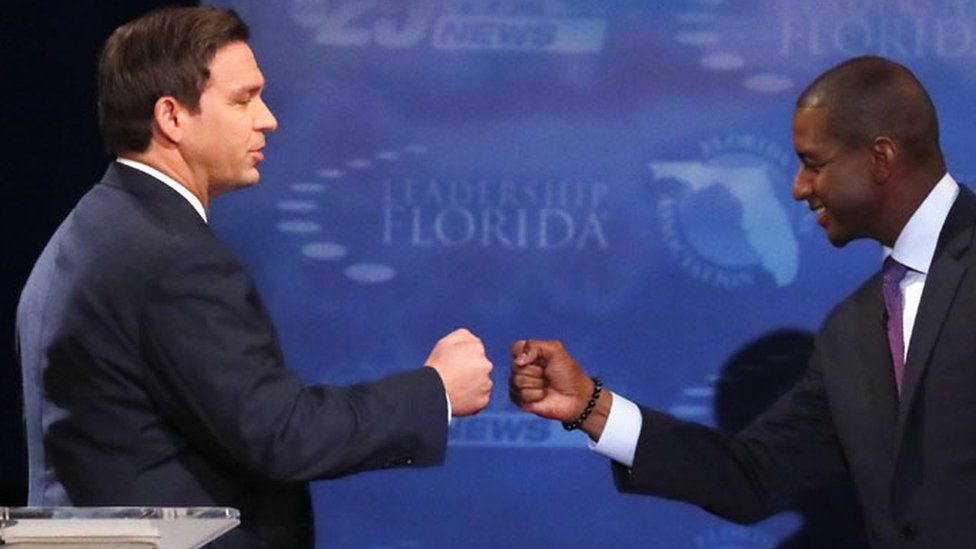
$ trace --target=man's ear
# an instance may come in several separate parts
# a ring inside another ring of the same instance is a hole
[[[163,96],[158,99],[154,105],[153,116],[154,129],[159,132],[164,140],[173,144],[178,144],[183,140],[185,133],[185,125],[190,115],[188,111],[178,100],[171,96]]]
[[[890,178],[900,151],[895,142],[889,137],[882,136],[875,139],[871,148],[871,153],[872,173],[876,181],[884,183]]]

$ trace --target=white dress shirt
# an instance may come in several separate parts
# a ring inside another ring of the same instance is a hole
[[[188,189],[170,177],[158,170],[146,164],[133,160],[125,158],[116,158],[117,162],[143,172],[155,178],[174,190],[187,200],[204,221],[208,222],[206,211],[199,199]]]
[[[942,227],[959,192],[959,185],[947,172],[939,181],[911,217],[898,237],[893,248],[883,248],[885,258],[890,254],[898,261],[910,269],[900,285],[904,297],[903,330],[906,358],[911,340],[912,332],[927,274],[931,264]],[[642,418],[639,408],[632,402],[613,393],[612,406],[600,440],[596,443],[589,441],[590,449],[628,467],[632,467],[637,444],[642,427]]]
[[[951,207],[959,193],[959,185],[947,172],[940,180],[908,221],[896,241],[893,248],[884,247],[884,257],[891,255],[895,260],[909,268],[900,285],[904,298],[903,323],[903,340],[906,344],[904,349],[906,358],[925,280],[932,261],[940,232]]]

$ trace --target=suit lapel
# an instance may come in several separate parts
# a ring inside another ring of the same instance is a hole
[[[928,273],[915,322],[906,362],[901,397],[899,402],[898,425],[896,448],[900,447],[906,423],[938,337],[962,280],[967,271],[964,255],[971,245],[973,233],[973,224],[976,219],[976,197],[966,188],[962,187],[942,229],[934,257]]]

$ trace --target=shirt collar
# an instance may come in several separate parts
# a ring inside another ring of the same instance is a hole
[[[208,223],[207,214],[200,200],[188,189],[169,176],[150,166],[134,160],[125,158],[116,158],[117,162],[138,170],[157,179],[180,194],[183,198],[187,200],[197,213],[198,213],[205,223]]]
[[[884,247],[885,256],[890,254],[899,262],[915,271],[926,274],[933,258],[940,233],[951,207],[959,193],[959,186],[950,174],[946,173],[930,192],[911,217],[896,240],[893,248]]]

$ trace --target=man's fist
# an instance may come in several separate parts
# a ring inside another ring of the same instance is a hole
[[[493,383],[489,375],[493,366],[486,356],[484,347],[480,339],[464,328],[454,331],[438,341],[426,361],[426,365],[435,369],[439,374],[445,387],[451,406],[453,416],[473,415],[488,406]]]
[[[577,418],[585,407],[593,392],[593,384],[589,377],[584,373],[558,340],[520,340],[512,345],[511,350],[513,358],[509,389],[511,400],[523,410],[546,418],[569,422]]]

